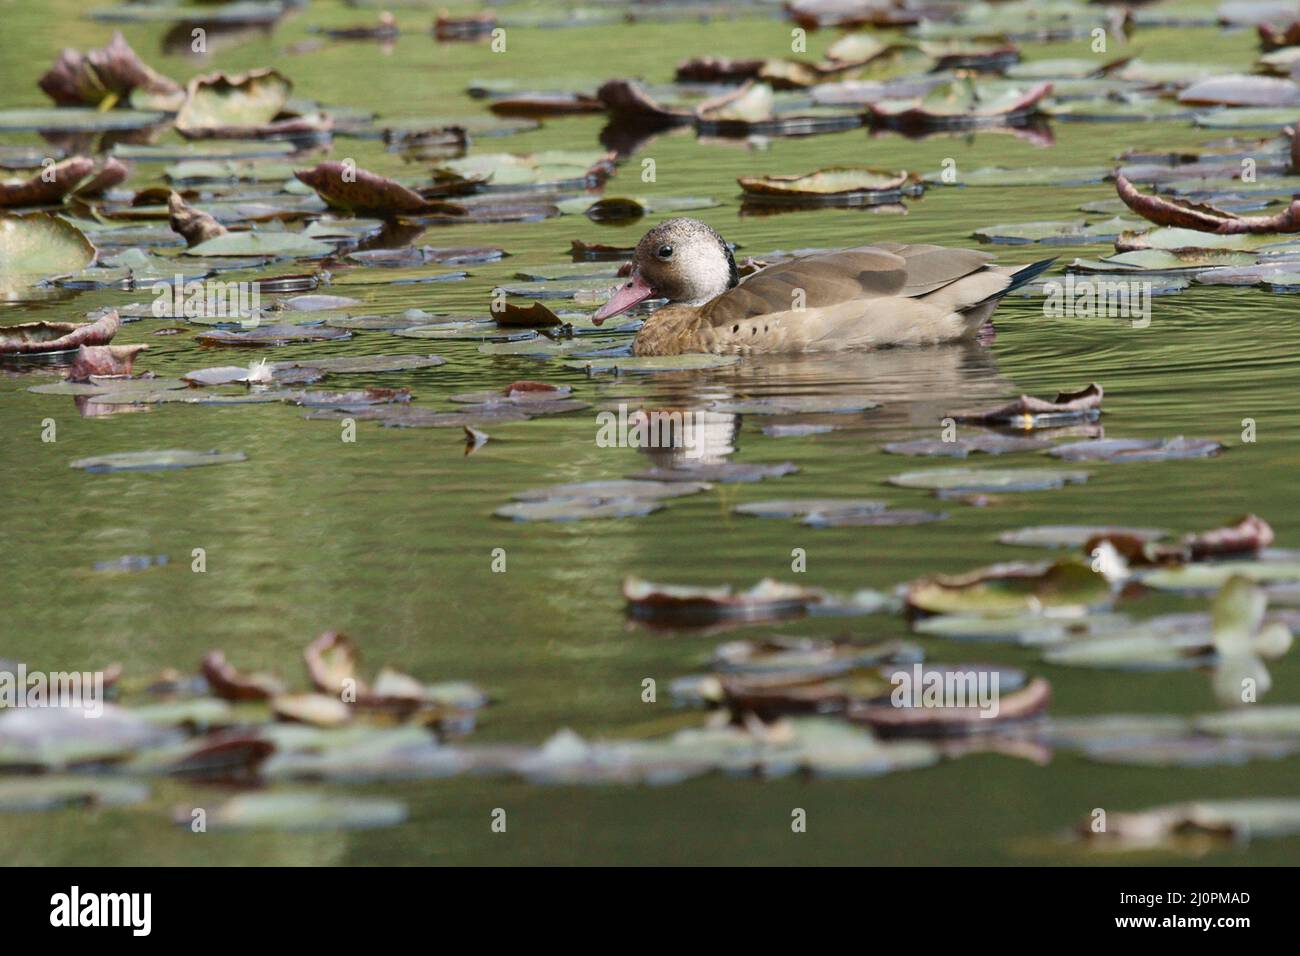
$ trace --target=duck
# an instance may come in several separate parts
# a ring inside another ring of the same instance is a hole
[[[649,299],[663,299],[667,302],[648,316],[634,338],[632,350],[635,356],[661,356],[694,353],[751,354],[838,351],[938,344],[972,339],[991,316],[1002,297],[1041,274],[1055,259],[1045,259],[1023,267],[996,266],[986,252],[935,245],[885,242],[811,254],[771,264],[741,279],[731,247],[714,228],[694,218],[676,217],[663,221],[645,234],[635,248],[627,280],[592,316],[597,325]]]

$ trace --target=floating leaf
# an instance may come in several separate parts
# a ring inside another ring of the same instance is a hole
[[[258,346],[281,346],[298,342],[341,341],[351,338],[352,333],[346,330],[317,326],[260,325],[250,329],[238,331],[219,329],[197,335],[195,341],[207,345]]]
[[[50,275],[74,272],[86,268],[94,261],[96,250],[83,233],[64,219],[44,213],[30,213],[22,216],[0,214],[0,279],[14,278],[31,283]]]
[[[1052,445],[1047,440],[1041,439],[1008,437],[999,435],[978,435],[972,438],[949,441],[934,439],[923,439],[906,442],[886,443],[881,450],[891,454],[934,457],[939,456],[964,458],[975,452],[995,455],[1044,449]]]
[[[103,346],[110,342],[120,328],[121,321],[116,311],[109,311],[91,323],[61,323],[39,322],[0,327],[0,354],[42,354],[78,350],[84,346]],[[0,221],[0,235],[5,224]]]
[[[168,470],[247,461],[247,456],[242,452],[223,453],[216,451],[163,450],[155,451],[125,452],[79,459],[72,462],[71,467],[85,470],[92,473]]]
[[[829,515],[862,514],[874,514],[885,510],[887,504],[877,500],[844,498],[767,500],[743,503],[732,508],[736,513],[760,517],[801,517],[814,514]]]
[[[1094,420],[1099,416],[1104,389],[1098,384],[1094,383],[1076,393],[1059,393],[1053,401],[1049,401],[1025,395],[1010,403],[990,410],[955,412],[948,415],[958,421],[1009,425],[1023,429],[1041,428]]]
[[[1046,609],[1069,609],[1081,612],[1108,603],[1111,599],[1111,588],[1105,578],[1086,564],[1075,561],[1062,561],[1044,567],[1039,565],[999,565],[957,576],[942,576],[921,580],[908,586],[905,600],[910,608],[927,613],[996,616],[1040,611]]]
[[[1134,462],[1174,460],[1215,456],[1224,448],[1219,443],[1205,439],[1187,439],[1179,437],[1170,439],[1096,439],[1061,445],[1051,449],[1049,455],[1069,461],[1093,461]]]
[[[68,808],[89,809],[124,806],[144,802],[148,797],[148,787],[137,782],[123,780],[101,779],[80,775],[72,777],[39,776],[8,778],[0,782],[0,812],[28,812]]]
[[[334,796],[317,792],[303,791],[241,794],[206,810],[208,827],[214,830],[273,830],[286,832],[351,829],[366,829],[401,825],[407,818],[406,806],[400,802],[388,799]],[[192,810],[186,806],[175,813],[177,824],[188,826],[192,820]]]
[[[1168,536],[1169,532],[1164,529],[1111,526],[1061,525],[1057,526],[1035,526],[1001,533],[997,538],[1001,543],[1010,545],[1055,548],[1082,548],[1090,541],[1096,538],[1106,538],[1116,535],[1122,535],[1144,541],[1154,541]]]
[[[888,478],[889,483],[902,487],[927,489],[957,493],[989,493],[1040,490],[1058,488],[1070,483],[1080,483],[1087,480],[1088,472],[1041,469],[1022,469],[984,470],[953,468],[910,472]]]
[[[305,258],[326,256],[334,253],[334,246],[294,232],[245,231],[241,232],[227,232],[207,239],[187,249],[183,254],[193,256],[226,257],[282,257]]]

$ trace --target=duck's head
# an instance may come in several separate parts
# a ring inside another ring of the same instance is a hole
[[[674,303],[703,305],[739,282],[735,260],[725,241],[713,228],[698,220],[687,218],[671,218],[645,233],[634,252],[629,280],[592,317],[596,324],[621,313],[647,298],[663,298]]]

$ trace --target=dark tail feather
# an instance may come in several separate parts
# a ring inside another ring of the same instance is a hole
[[[997,300],[1032,281],[1048,269],[1056,261],[1055,257],[1032,263],[1020,269],[1011,275],[1011,280],[1007,287],[983,302],[988,302]]]

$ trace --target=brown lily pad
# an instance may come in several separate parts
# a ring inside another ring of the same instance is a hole
[[[213,238],[227,234],[228,230],[209,214],[189,205],[180,194],[171,191],[167,202],[170,228],[186,240],[187,246],[193,247]]]
[[[93,377],[127,377],[132,375],[134,362],[137,355],[150,347],[144,343],[134,345],[80,345],[76,358],[67,371],[67,380],[71,382],[87,382]]]
[[[1094,383],[1077,392],[1060,393],[1051,401],[1024,395],[1014,401],[990,410],[957,412],[949,414],[955,421],[1008,425],[1024,429],[1041,428],[1094,420],[1099,416],[1104,389],[1098,384]]]
[[[0,327],[0,354],[34,354],[67,351],[78,349],[84,345],[107,345],[122,325],[118,314],[114,309],[90,323],[36,322]]]
[[[213,693],[220,698],[233,701],[266,700],[284,692],[284,685],[274,676],[260,673],[246,674],[237,670],[226,658],[222,651],[216,650],[204,657],[201,667],[202,673]]]
[[[701,625],[725,620],[763,621],[803,616],[810,608],[822,602],[826,596],[821,590],[764,579],[747,591],[734,592],[729,586],[711,587],[660,585],[634,577],[627,577],[623,583],[623,594],[629,614],[635,618],[659,624]]]
[[[1300,231],[1300,200],[1293,200],[1284,210],[1269,216],[1242,216],[1219,209],[1211,205],[1188,200],[1143,194],[1118,170],[1115,175],[1116,189],[1121,200],[1136,213],[1159,225],[1190,229],[1217,234],[1270,233],[1288,233]]]
[[[0,182],[0,208],[8,208],[52,205],[60,203],[80,185],[91,174],[96,164],[90,157],[76,156],[50,166],[26,180],[13,182]]]
[[[321,163],[312,169],[295,171],[295,177],[312,188],[332,207],[358,213],[384,216],[407,215],[439,215],[462,216],[466,214],[465,208],[455,204],[427,199],[416,192],[393,180],[343,162],[332,161]]]
[[[493,308],[492,316],[499,325],[536,328],[557,326],[563,324],[553,311],[540,302],[535,302],[526,307],[506,302],[502,303],[499,309]]]
[[[120,31],[115,31],[111,41],[104,47],[83,53],[71,48],[62,49],[54,65],[38,81],[38,86],[60,106],[98,106],[120,100],[136,90],[165,97],[172,96],[179,98],[182,89],[175,81],[158,73],[144,63],[126,41]]]

